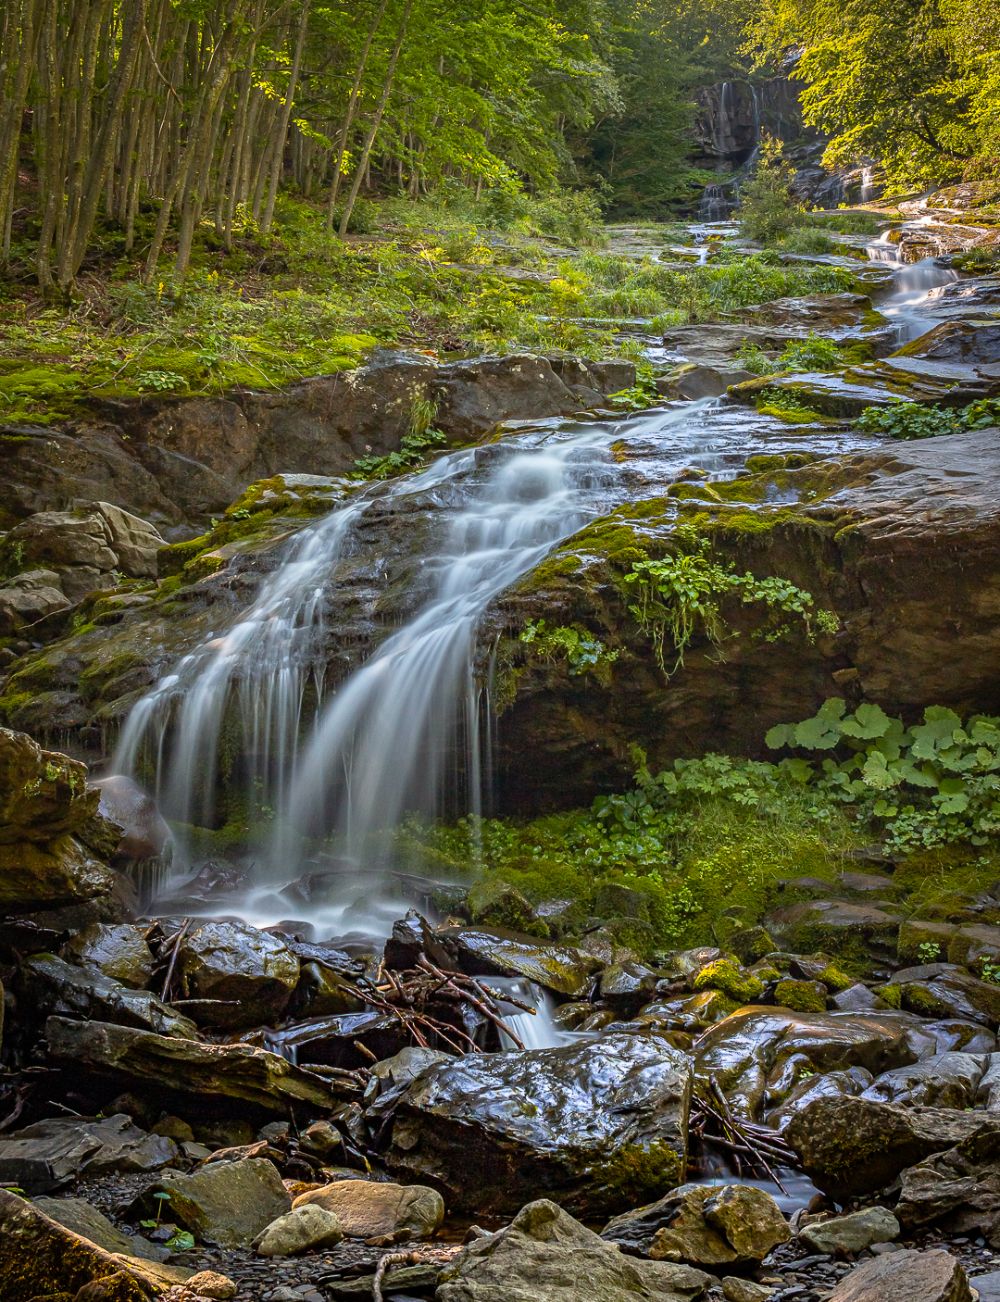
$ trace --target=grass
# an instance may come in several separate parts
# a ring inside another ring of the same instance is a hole
[[[266,389],[357,365],[377,346],[410,346],[441,354],[473,355],[492,351],[567,351],[594,358],[624,351],[614,336],[614,322],[634,317],[655,318],[660,325],[715,319],[734,309],[786,295],[837,291],[854,283],[841,268],[784,266],[770,253],[716,266],[670,269],[658,263],[595,251],[602,236],[591,205],[577,195],[549,202],[520,198],[508,213],[501,195],[488,202],[414,203],[393,200],[367,206],[362,233],[342,242],[327,234],[319,208],[282,198],[270,237],[247,230],[227,253],[209,223],[199,229],[192,269],[181,284],[164,277],[147,286],[139,282],[139,253],[124,255],[117,232],[105,231],[102,252],[80,282],[77,301],[61,307],[43,301],[33,287],[29,265],[15,256],[11,273],[0,284],[0,422],[50,423],[91,410],[101,399],[220,394],[237,388]]]

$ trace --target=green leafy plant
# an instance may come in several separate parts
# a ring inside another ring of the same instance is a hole
[[[718,655],[725,636],[734,635],[723,620],[721,602],[729,596],[746,606],[760,603],[772,612],[798,617],[810,640],[819,632],[833,632],[840,625],[834,612],[816,612],[813,596],[780,576],[758,577],[749,572],[738,574],[730,562],[715,558],[707,539],[677,531],[680,549],[664,557],[636,561],[620,581],[629,599],[628,609],[652,641],[658,664],[668,679],[683,666],[685,652],[697,632],[704,636]],[[772,641],[788,632],[791,626],[780,622],[764,629],[760,635]],[[668,642],[674,658],[670,669],[665,661]]]
[[[176,1230],[166,1242],[165,1247],[172,1252],[184,1252],[192,1250],[195,1246],[195,1238],[190,1232],[182,1230]]]
[[[796,372],[823,371],[833,370],[842,364],[840,351],[836,343],[832,340],[810,333],[805,340],[792,340],[785,347],[777,359],[777,369]]]
[[[902,851],[964,841],[981,846],[1000,831],[1000,719],[977,715],[965,722],[948,707],[927,706],[921,722],[909,727],[874,704],[864,703],[851,712],[841,698],[831,698],[811,719],[770,729],[765,740],[770,748],[827,753],[819,763],[807,761],[797,771],[804,781],[816,781],[820,789],[883,826],[887,843]]]
[[[447,444],[447,436],[439,430],[430,428],[420,432],[411,432],[402,439],[399,450],[383,456],[369,456],[356,460],[350,478],[366,480],[383,480],[419,467],[426,461],[428,453]]]
[[[895,403],[886,407],[868,407],[860,415],[857,424],[865,432],[883,434],[895,439],[914,440],[951,434],[990,427],[1000,422],[1000,399],[982,399],[957,409],[907,402]]]
[[[917,954],[921,964],[930,964],[938,962],[941,957],[941,947],[938,943],[930,941],[920,943],[917,947]]]
[[[794,166],[784,157],[782,140],[763,130],[760,141],[760,150],[755,173],[741,188],[738,216],[742,232],[747,238],[765,243],[770,242],[792,230],[802,209],[793,192]]]
[[[519,636],[519,642],[531,648],[540,658],[550,661],[564,660],[571,675],[577,676],[590,673],[600,681],[607,683],[610,679],[612,667],[620,652],[606,647],[604,643],[580,626],[551,626],[543,619],[528,623]]]

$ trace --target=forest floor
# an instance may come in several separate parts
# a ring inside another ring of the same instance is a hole
[[[680,246],[683,227],[660,222],[629,228],[642,234],[636,254],[605,253],[606,233],[599,225],[539,206],[529,215],[506,221],[437,205],[387,201],[366,209],[365,231],[342,241],[328,233],[319,207],[283,199],[270,235],[244,234],[227,252],[210,223],[199,231],[192,271],[178,284],[166,272],[149,285],[141,281],[142,240],[126,252],[119,234],[107,231],[99,252],[83,270],[73,302],[55,304],[39,296],[26,257],[0,284],[0,423],[49,424],[101,406],[101,401],[159,393],[186,395],[276,387],[356,365],[376,347],[406,347],[452,356],[531,351],[642,357],[642,344],[626,332],[644,324],[652,332],[684,322],[715,320],[736,308],[779,295],[830,292],[854,287],[849,269],[781,260],[783,255],[822,252],[834,247],[825,230],[875,231],[877,220],[871,213],[812,213],[775,249],[750,259],[718,248],[710,265],[700,265]]]

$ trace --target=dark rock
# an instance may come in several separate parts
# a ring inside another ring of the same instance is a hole
[[[769,1109],[766,1113],[767,1124],[779,1130],[784,1130],[791,1118],[806,1108],[818,1098],[851,1097],[861,1096],[873,1082],[872,1073],[860,1067],[853,1067],[843,1071],[825,1072],[806,1076],[794,1084],[777,1107]]]
[[[959,320],[943,322],[902,348],[899,355],[921,357],[938,361],[980,365],[995,364],[1000,357],[1000,322],[984,319],[980,320]]]
[[[901,1223],[909,1230],[935,1222],[945,1222],[954,1233],[984,1233],[992,1247],[1000,1247],[1000,1123],[994,1121],[961,1139],[954,1147],[935,1152],[903,1172],[900,1196],[896,1211]]]
[[[133,1084],[160,1087],[178,1095],[184,1095],[203,1100],[233,1099],[283,1117],[291,1105],[300,1102],[318,1110],[331,1110],[341,1101],[324,1079],[296,1067],[275,1054],[243,1044],[210,1045],[156,1035],[149,1032],[97,1022],[85,1024],[51,1016],[44,1027],[50,1057],[57,1062],[124,1079]]]
[[[123,830],[117,853],[123,858],[134,861],[141,861],[162,856],[170,836],[170,832],[153,799],[129,777],[122,775],[112,775],[96,780],[93,784],[100,793],[100,813]]]
[[[823,1191],[839,1202],[886,1188],[901,1172],[933,1154],[947,1150],[973,1136],[983,1143],[986,1136],[1000,1135],[1000,1122],[975,1113],[902,1106],[849,1097],[819,1099],[793,1117],[786,1128],[785,1137],[798,1156],[807,1175]]]
[[[51,1015],[77,1017],[96,1022],[108,1022],[152,1031],[160,1035],[190,1039],[197,1038],[196,1024],[147,991],[132,989],[105,975],[100,969],[76,966],[49,955],[42,954],[31,957],[23,964],[21,976],[26,998],[40,1019]]]
[[[153,956],[144,937],[144,928],[133,924],[105,924],[97,923],[85,928],[70,939],[64,951],[74,962],[98,968],[107,977],[133,989],[145,989],[151,980],[153,968]]]
[[[996,1028],[1000,1023],[1000,985],[980,980],[965,969],[953,964],[933,963],[896,971],[890,979],[889,987],[900,987],[902,1006],[926,1016],[950,1018],[960,1018]]]
[[[633,1302],[634,1298],[655,1302],[682,1302],[702,1296],[711,1277],[689,1267],[628,1258],[547,1199],[524,1206],[507,1228],[473,1242],[443,1271],[436,1295],[438,1302],[508,1302],[529,1298],[534,1302],[574,1302],[585,1297],[592,1302]]]
[[[65,1184],[85,1172],[92,1176],[111,1172],[140,1173],[157,1171],[173,1163],[178,1157],[177,1147],[172,1140],[142,1131],[124,1114],[94,1120],[71,1117],[61,1117],[39,1122],[20,1131],[0,1137],[0,1181],[22,1187],[30,1193],[43,1193]]]
[[[279,938],[248,925],[228,922],[210,922],[196,928],[185,937],[180,949],[177,967],[186,996],[210,1002],[198,1020],[229,1029],[239,1029],[277,1020],[287,1005],[299,978],[300,962]]]
[[[54,1221],[109,1252],[122,1253],[145,1260],[162,1262],[171,1255],[168,1249],[150,1242],[138,1234],[125,1234],[94,1206],[82,1199],[73,1197],[57,1198],[43,1196],[33,1199],[33,1206]]]
[[[829,1296],[828,1302],[887,1302],[891,1299],[904,1299],[908,1302],[972,1302],[972,1296],[964,1270],[958,1260],[945,1250],[937,1249],[923,1252],[906,1249],[864,1262],[842,1280]]]
[[[875,958],[888,958],[895,954],[901,915],[895,911],[867,903],[855,903],[839,900],[811,900],[782,908],[768,915],[765,925],[778,942],[788,948],[801,952],[819,949],[837,951],[849,943],[860,944]]]
[[[796,1014],[784,1008],[744,1008],[704,1032],[694,1044],[696,1072],[705,1079],[714,1075],[734,1107],[746,1116],[758,1116],[765,1096],[773,1103],[779,1102],[795,1083],[803,1067],[824,1073],[862,1066],[874,1075],[897,1066],[905,1066],[935,1052],[936,1042],[933,1026],[910,1014],[891,1012],[872,1014],[834,1013]]]
[[[864,1092],[863,1097],[876,1101],[943,1108],[969,1108],[974,1107],[988,1061],[988,1055],[956,1052],[937,1055],[917,1063],[881,1074]]]
[[[443,950],[451,956],[452,964],[468,975],[483,976],[520,976],[554,993],[580,999],[591,991],[594,975],[602,964],[580,950],[553,944],[543,944],[535,939],[501,931],[476,928],[452,927],[436,931],[435,938]]]
[[[608,1034],[592,1043],[539,1051],[468,1056],[426,1071],[409,1087],[397,1106],[388,1161],[391,1169],[441,1188],[450,1207],[477,1212],[509,1212],[530,1191],[549,1191],[572,1207],[596,1216],[669,1190],[682,1178],[685,1167],[690,1075],[687,1060],[658,1035]]]

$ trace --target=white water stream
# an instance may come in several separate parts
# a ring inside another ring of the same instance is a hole
[[[934,256],[907,263],[901,260],[898,245],[891,240],[892,228],[887,228],[876,241],[866,248],[870,260],[889,264],[894,270],[893,288],[889,295],[879,301],[877,305],[879,311],[896,324],[897,342],[901,345],[918,337],[934,324],[928,319],[927,308],[937,290],[958,279],[958,274],[951,268],[940,266]]]

